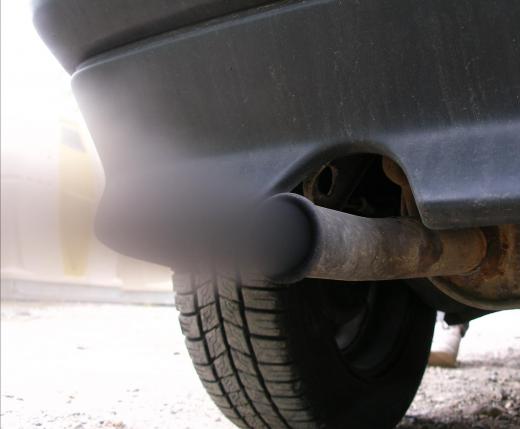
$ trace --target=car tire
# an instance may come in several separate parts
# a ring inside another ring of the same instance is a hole
[[[176,304],[180,314],[180,323],[193,364],[205,388],[215,403],[228,418],[240,428],[392,428],[399,422],[409,406],[419,385],[427,362],[436,313],[427,306],[402,282],[384,282],[369,284],[349,284],[308,279],[290,286],[280,286],[264,281],[241,281],[240,277],[213,273],[175,276]]]

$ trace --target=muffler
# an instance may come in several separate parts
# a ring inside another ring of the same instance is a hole
[[[284,193],[270,198],[262,205],[255,227],[255,238],[262,274],[280,283],[292,283],[307,277],[347,281],[368,281],[446,276],[469,273],[477,268],[486,255],[486,238],[480,229],[437,231],[429,230],[416,219],[403,217],[397,218],[365,218],[317,206],[300,195]]]

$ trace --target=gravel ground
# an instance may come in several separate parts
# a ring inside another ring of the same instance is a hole
[[[89,429],[106,428],[135,429],[174,428],[179,429],[232,428],[205,394],[190,363],[176,319],[176,310],[167,307],[67,304],[2,303],[1,344],[1,427],[7,429],[44,428],[59,429]],[[520,428],[520,310],[487,316],[473,323],[462,345],[459,368],[451,370],[429,369],[415,401],[399,427],[403,429],[420,428],[451,429]]]

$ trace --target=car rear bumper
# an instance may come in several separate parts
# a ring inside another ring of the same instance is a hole
[[[259,197],[293,189],[311,170],[336,157],[354,153],[376,153],[391,157],[402,167],[409,179],[423,222],[433,230],[520,222],[520,4],[504,1],[411,1],[336,1],[312,0],[272,4],[177,28],[160,27],[161,33],[104,52],[74,66],[73,88],[100,153],[108,179],[99,217],[101,237],[121,249],[137,247],[153,228],[167,242],[170,214],[187,201],[205,199],[205,185],[227,202],[245,195]],[[131,223],[129,213],[139,213],[139,222]],[[52,31],[43,25],[39,31],[44,34]],[[112,228],[115,218],[121,228]],[[167,248],[158,252],[167,257]],[[137,9],[147,2],[136,2]]]

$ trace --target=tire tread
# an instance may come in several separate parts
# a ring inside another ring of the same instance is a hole
[[[176,305],[180,313],[179,320],[188,350],[200,379],[207,392],[226,417],[238,426],[244,428],[313,428],[318,426],[307,404],[302,381],[298,375],[286,336],[284,320],[286,305],[286,290],[273,288],[262,289],[257,281],[254,287],[247,287],[229,276],[179,275],[175,277]]]

